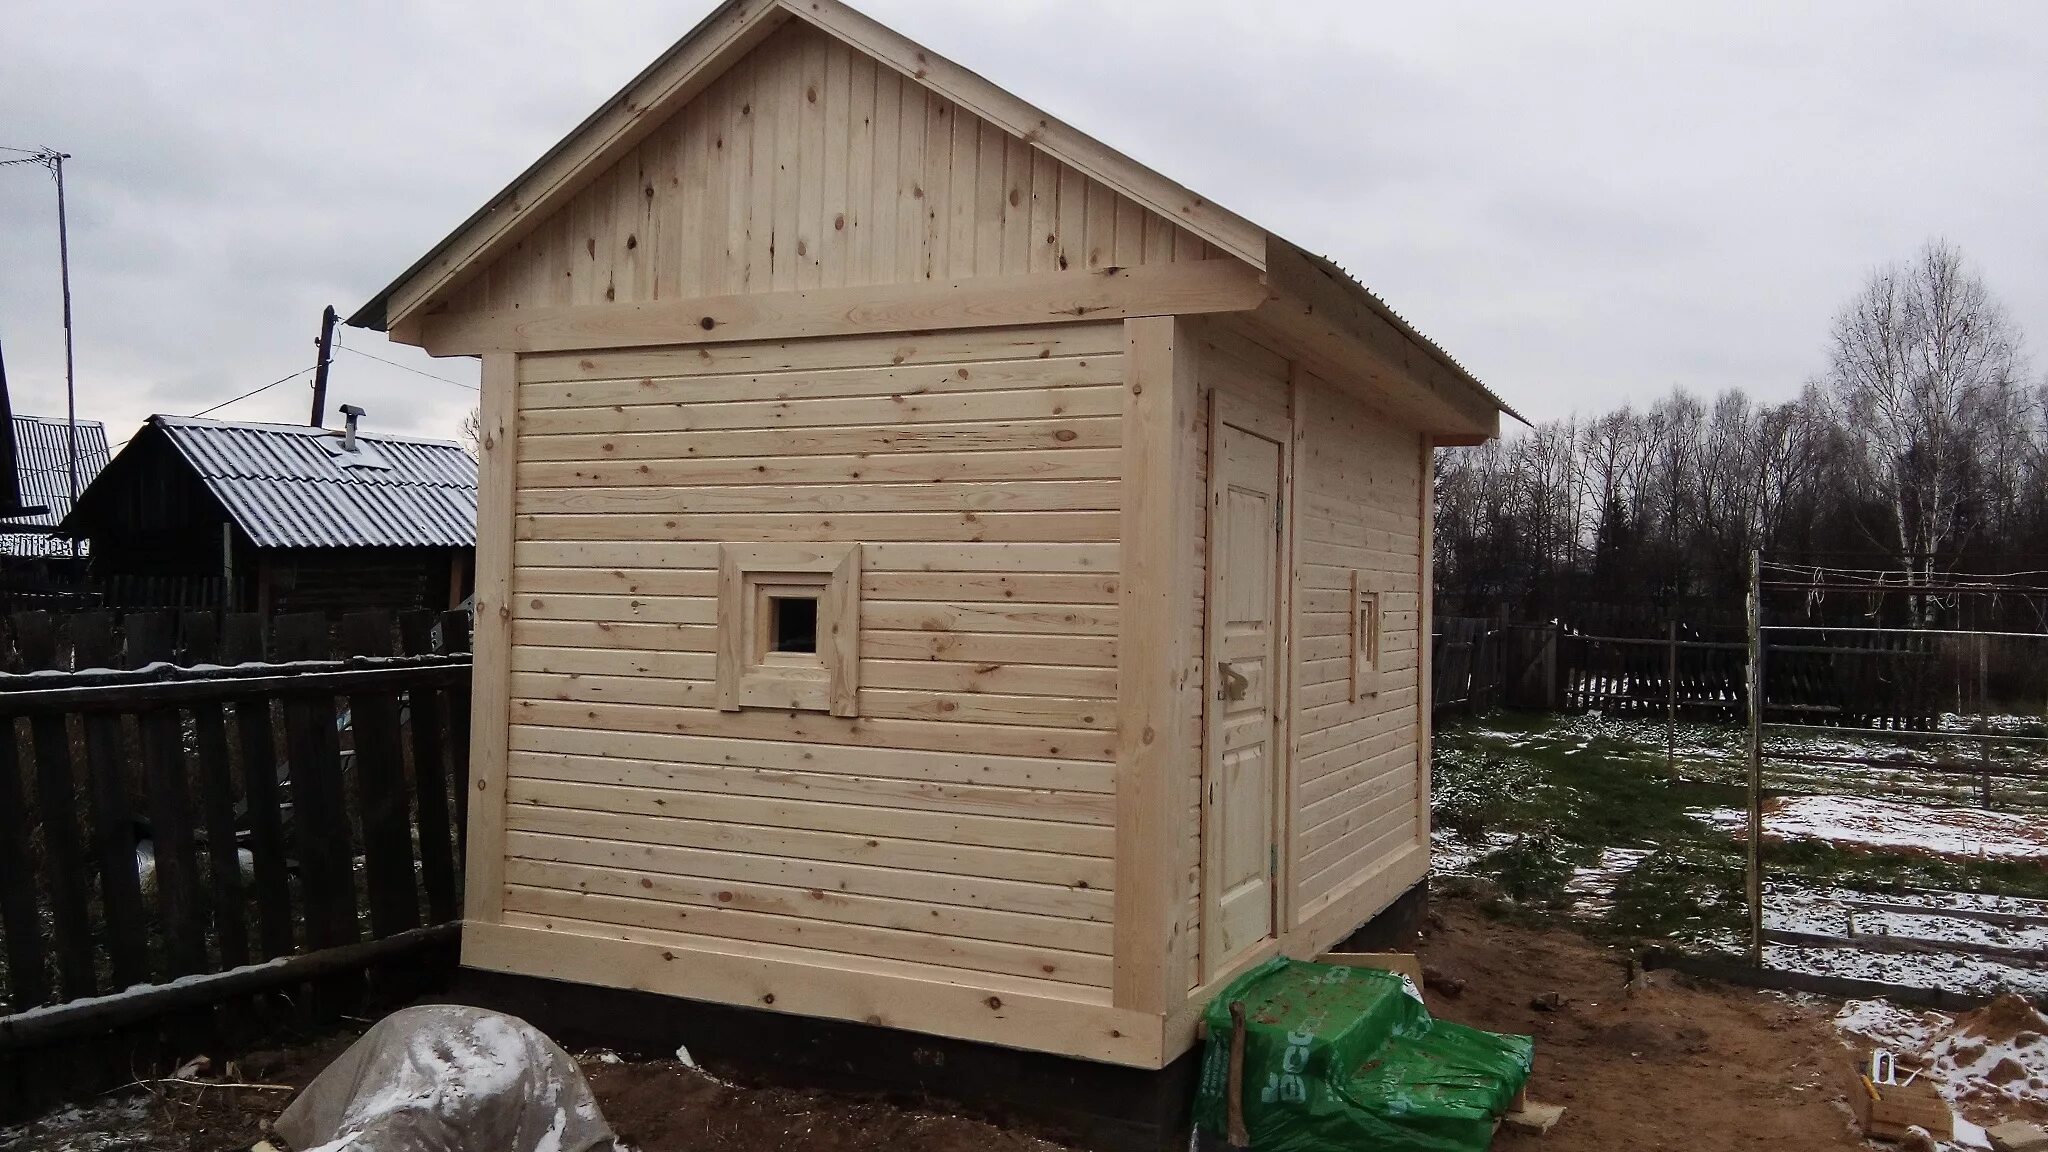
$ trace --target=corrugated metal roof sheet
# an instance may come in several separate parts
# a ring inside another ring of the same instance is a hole
[[[345,547],[474,547],[478,481],[475,461],[455,442],[359,433],[358,440],[385,468],[350,466],[327,445],[340,443],[341,432],[307,426],[245,423],[158,415],[151,418],[257,547],[304,548]]]
[[[33,525],[53,530],[70,510],[69,449],[66,420],[16,414],[12,419],[22,501],[25,506],[47,506],[48,512],[6,519],[7,525]],[[104,426],[99,421],[77,421],[78,486],[81,493],[107,464],[109,453]],[[23,556],[70,555],[70,543],[45,534],[0,533],[0,554]]]

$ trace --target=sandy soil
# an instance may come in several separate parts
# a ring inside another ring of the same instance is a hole
[[[1624,958],[1567,931],[1530,929],[1488,921],[1466,904],[1445,901],[1421,950],[1429,967],[1466,982],[1461,996],[1430,992],[1431,1008],[1447,1019],[1538,1038],[1533,1097],[1568,1108],[1561,1124],[1544,1138],[1501,1133],[1497,1149],[1588,1150],[1852,1149],[1865,1147],[1849,1130],[1845,1105],[1850,1059],[1830,1024],[1836,1005],[1798,1002],[1749,990],[1677,982],[1660,973],[1633,995],[1623,995]],[[605,1112],[625,1140],[646,1152],[883,1152],[1018,1152],[1053,1148],[1024,1135],[953,1116],[903,1109],[886,1102],[809,1092],[728,1087],[672,1062],[610,1064],[593,1057],[584,1063]],[[249,1146],[288,1099],[287,1093],[169,1086],[38,1128],[0,1134],[0,1144],[51,1152],[198,1152]],[[305,1048],[240,1056],[236,1068],[245,1082],[303,1085],[352,1038],[341,1035]],[[1554,992],[1561,1000],[1555,1011],[1538,1010],[1530,1002]]]
[[[1564,931],[1530,929],[1486,920],[1465,903],[1438,901],[1439,928],[1426,937],[1420,950],[1426,966],[1466,983],[1456,999],[1431,990],[1427,997],[1435,1015],[1491,1030],[1532,1034],[1537,1040],[1531,1098],[1567,1107],[1561,1123],[1544,1137],[1501,1132],[1494,1148],[1560,1152],[1677,1149],[1693,1152],[1756,1148],[1855,1149],[1867,1147],[1850,1129],[1847,1103],[1851,1056],[1833,1031],[1831,1002],[1801,1003],[1770,993],[1683,980],[1670,973],[1653,973],[1634,994],[1624,994],[1626,956]],[[1531,1001],[1553,992],[1563,1001],[1555,1012],[1535,1009]]]

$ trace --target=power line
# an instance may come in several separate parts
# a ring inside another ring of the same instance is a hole
[[[192,418],[202,417],[245,399],[249,398],[314,371],[318,366],[317,365],[304,368],[272,382],[192,414]]]
[[[350,347],[337,341],[336,345],[340,350],[396,368],[413,374],[473,391],[481,391],[478,386],[465,383],[431,373]]]

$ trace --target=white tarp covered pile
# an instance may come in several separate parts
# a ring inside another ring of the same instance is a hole
[[[588,1084],[572,1058],[537,1029],[517,1018],[461,1006],[429,1005],[402,1010],[377,1023],[308,1086],[275,1123],[276,1134],[303,1152],[610,1152],[616,1139],[600,1112]]]

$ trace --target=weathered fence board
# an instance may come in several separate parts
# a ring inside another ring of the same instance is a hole
[[[466,762],[468,659],[444,654],[467,646],[466,617],[364,613],[343,621],[343,646],[354,659],[330,659],[329,623],[319,615],[266,621],[246,615],[87,612],[54,621],[34,612],[9,619],[14,653],[80,669],[0,677],[0,1015],[127,988],[410,932],[424,923],[453,920],[460,906],[455,768]]]

